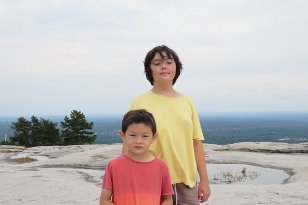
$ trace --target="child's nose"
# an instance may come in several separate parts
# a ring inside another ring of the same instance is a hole
[[[136,139],[136,143],[141,143],[142,141],[142,137],[137,137]]]
[[[165,60],[164,62],[163,60],[161,69],[166,69],[166,65],[167,65]]]

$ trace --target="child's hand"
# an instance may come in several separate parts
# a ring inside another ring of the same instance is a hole
[[[203,203],[203,202],[207,201],[210,196],[211,193],[211,189],[210,188],[209,183],[204,182],[200,182],[198,188],[198,197],[199,201]]]

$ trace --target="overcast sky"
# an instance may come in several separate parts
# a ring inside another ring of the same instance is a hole
[[[200,113],[215,112],[251,112],[308,111],[308,1],[304,0],[222,0],[158,1],[132,0],[128,1],[80,0],[0,0],[0,116],[49,115],[67,115],[74,109],[82,111],[86,115],[99,114],[121,114],[126,111],[133,97],[152,88],[143,73],[143,60],[147,52],[155,46],[165,44],[177,52],[183,64],[184,69],[175,86],[177,90],[191,97]]]

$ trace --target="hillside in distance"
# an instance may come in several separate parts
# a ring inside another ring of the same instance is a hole
[[[260,142],[264,141],[269,142],[278,142],[297,143],[308,142],[308,114],[294,113],[261,113],[257,114],[216,114],[200,115],[200,122],[205,138],[204,142],[211,144],[228,144],[247,141],[254,142]],[[99,143],[114,143],[121,142],[120,138],[117,134],[120,129],[121,117],[116,117],[112,118],[95,118],[95,129],[98,135],[96,142]]]
[[[297,143],[308,142],[308,113],[254,113],[244,114],[228,113],[230,114],[222,113],[220,114],[200,114],[200,122],[205,138],[204,142],[210,144],[222,144],[220,145],[242,142],[278,142]],[[120,131],[122,116],[94,116],[87,117],[86,115],[88,121],[94,122],[94,125],[93,129],[97,135],[96,144],[109,144],[122,142],[118,134],[119,129]],[[17,119],[11,118],[0,118],[0,140],[2,141],[6,132],[8,137],[13,135],[12,131],[9,127],[9,124]],[[52,121],[59,123],[62,119],[53,118]]]
[[[308,114],[294,113],[260,113],[258,114],[234,114],[214,116],[215,115],[204,116],[200,117],[201,125],[205,135],[205,142],[213,144],[228,144],[240,142],[276,142],[297,143],[308,142]]]

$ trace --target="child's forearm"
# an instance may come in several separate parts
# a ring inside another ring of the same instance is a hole
[[[101,192],[100,201],[100,205],[113,205],[115,204],[110,201],[112,193],[111,191],[107,189],[103,189]]]
[[[116,205],[110,201],[106,200],[100,200],[100,205]]]
[[[200,181],[202,181],[206,183],[209,183],[206,167],[205,153],[204,151],[203,144],[201,140],[194,140],[194,149],[195,157],[196,161],[197,169],[198,172],[200,177]]]
[[[167,196],[162,196],[162,198],[161,205],[172,205],[173,204],[173,200],[171,195],[165,195]]]
[[[205,156],[204,149],[202,141],[198,140],[194,140],[194,146],[195,156],[196,160],[197,168],[200,178],[200,182],[198,186],[198,197],[199,201],[203,203],[203,202],[207,201],[210,196],[211,192],[210,186],[209,185],[209,181],[206,168]]]

